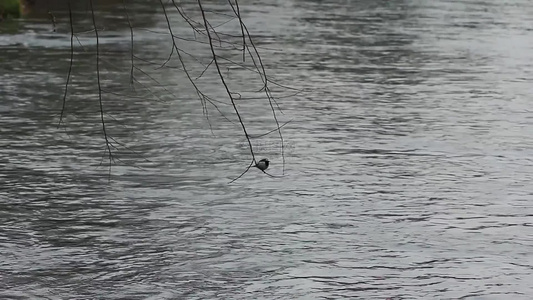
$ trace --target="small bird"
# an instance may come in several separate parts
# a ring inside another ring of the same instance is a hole
[[[256,167],[262,171],[266,170],[269,166],[269,160],[265,158],[266,159],[262,159],[254,166]]]

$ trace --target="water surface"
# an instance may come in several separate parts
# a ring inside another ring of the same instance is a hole
[[[161,7],[139,1],[129,7],[135,28],[135,52],[146,61],[137,62],[152,78],[138,71],[135,91],[129,86],[129,30],[121,5],[101,8],[98,20],[101,24],[102,77],[108,130],[117,147],[109,181],[108,159],[100,121],[94,59],[95,41],[91,32],[80,34],[66,109],[64,124],[57,129],[70,55],[67,11],[57,9],[58,27],[54,33],[48,18],[37,15],[20,21],[0,23],[0,297],[9,299],[530,299],[533,264],[532,156],[530,95],[533,65],[533,4],[525,0],[506,3],[499,1],[325,1],[297,0],[289,1],[258,1],[241,4],[241,11],[272,79],[303,91],[288,98],[292,90],[273,86],[282,110],[280,122],[293,121],[283,128],[285,147],[285,177],[271,178],[254,169],[231,185],[227,183],[245,169],[251,157],[231,106],[220,104],[220,110],[231,122],[209,105],[209,122],[175,55],[165,68],[159,68],[172,49]],[[262,98],[237,102],[251,134],[261,134],[276,127],[267,100]],[[279,177],[283,172],[278,135],[272,134],[253,142],[257,156],[271,159],[270,172]],[[258,85],[244,70],[232,69],[232,89],[246,94]],[[201,88],[217,99],[229,103],[215,73],[206,72]],[[192,35],[170,4],[166,8],[177,34]],[[231,12],[225,3],[207,3],[213,20]],[[183,43],[184,48],[209,63],[209,53],[203,46]],[[86,10],[75,11],[79,31],[91,29]],[[194,2],[182,4],[192,16],[198,16]],[[238,33],[238,26],[231,22],[219,30]]]

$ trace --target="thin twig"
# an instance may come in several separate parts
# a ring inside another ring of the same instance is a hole
[[[130,77],[130,84],[133,88],[134,80],[134,33],[132,23],[131,23],[128,11],[127,12],[126,0],[124,0],[123,3],[124,10],[130,31],[131,43],[131,53],[130,51],[131,56],[131,60]]]
[[[90,0],[90,7],[92,15],[92,20],[96,38],[96,68],[98,89],[100,112],[102,126],[102,130],[106,144],[107,151],[109,152],[109,164],[108,181],[110,181],[111,174],[112,156],[111,147],[110,143],[106,129],[106,125],[104,116],[104,112],[102,96],[102,90],[101,86],[99,61],[100,59],[99,39],[98,30],[96,26],[95,13],[94,14],[93,0]]]
[[[235,102],[232,94],[225,80],[221,70],[218,62],[216,53],[214,49],[212,41],[208,23],[200,0],[198,0],[198,4],[203,18],[206,31],[210,45],[210,49],[212,53],[213,59],[215,65],[221,81],[226,91],[241,125],[243,131],[246,139],[249,145],[249,149],[252,157],[252,160],[246,171],[237,178],[230,182],[232,182],[239,178],[256,162],[252,144],[245,125],[244,124],[241,116]]]
[[[50,17],[53,27],[53,32],[56,32],[56,18],[54,14],[49,10],[48,9],[48,14]],[[68,4],[69,6],[71,5],[69,4]]]
[[[246,43],[246,39],[244,31],[243,22],[241,18],[240,9],[238,4],[238,0],[235,0],[235,1],[237,8],[237,17],[238,17],[241,29],[242,39],[243,46],[242,50],[243,54],[243,62],[245,62],[246,51],[245,51],[247,46]]]
[[[74,35],[73,20],[70,0],[66,3],[68,4],[69,18],[70,29],[71,33],[70,42],[70,60],[68,73],[65,88],[63,99],[61,112],[58,127],[61,125],[66,106],[66,99],[68,91],[68,86],[70,82],[70,80],[72,69],[73,64],[74,48]]]
[[[185,63],[181,55],[180,50],[177,45],[175,38],[169,18],[162,0],[159,1],[162,7],[163,11],[171,37],[172,41],[173,49],[175,49],[183,70],[185,72],[186,76],[191,84],[194,88],[200,100],[204,110],[204,116],[205,114],[205,110],[207,109],[206,104],[206,99],[210,99],[202,92],[201,92],[197,85],[192,78],[186,67]],[[206,118],[210,126],[211,126],[209,118]]]
[[[260,135],[252,136],[252,135],[249,137],[254,139],[266,136],[273,132],[278,131],[278,130],[291,122],[293,121],[291,120],[290,120],[286,122],[279,127],[269,131],[266,133]]]
[[[229,3],[234,12],[239,18],[240,23],[242,27],[246,32],[251,45],[258,59],[260,66],[262,70],[262,77],[264,84],[263,88],[268,99],[271,110],[277,126],[279,135],[281,142],[280,151],[281,149],[282,163],[282,173],[285,174],[285,165],[284,144],[284,140],[279,122],[272,102],[274,102],[277,106],[281,113],[281,109],[273,97],[268,87],[268,80],[265,68],[260,55],[255,45],[247,27],[241,19],[238,7],[238,2],[236,1],[235,6],[237,7],[237,11],[231,2],[231,0],[228,0]],[[255,64],[252,53],[250,55]]]
[[[240,174],[240,175],[229,182],[228,184],[230,184],[241,178],[244,174],[246,174],[253,165],[254,163],[254,161],[252,161],[249,165],[245,170],[245,171]]]

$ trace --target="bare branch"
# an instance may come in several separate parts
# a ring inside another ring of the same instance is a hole
[[[283,163],[282,164],[282,169],[283,175],[285,172],[285,165],[284,144],[284,140],[279,122],[273,105],[273,101],[277,106],[281,113],[281,109],[273,97],[268,87],[268,80],[265,68],[260,55],[255,45],[247,27],[242,20],[238,8],[238,2],[236,1],[235,6],[237,6],[237,11],[231,1],[232,0],[228,0],[231,7],[234,12],[239,18],[240,23],[242,27],[246,32],[251,45],[258,59],[260,66],[262,70],[262,77],[264,84],[263,88],[268,99],[271,110],[277,126],[279,135],[281,142],[281,154]],[[252,53],[250,55],[255,64]]]
[[[66,99],[68,91],[68,86],[70,82],[71,75],[73,63],[74,49],[74,43],[73,45],[74,37],[74,33],[73,22],[71,6],[70,0],[66,3],[68,4],[69,16],[69,21],[71,34],[70,39],[70,60],[68,73],[67,78],[65,85],[65,89],[63,99],[61,112],[58,127],[61,125],[66,106]]]
[[[218,62],[216,53],[214,49],[209,28],[208,22],[205,15],[201,2],[201,0],[198,0],[198,4],[203,18],[206,31],[210,45],[211,53],[212,51],[213,60],[217,70],[220,79],[226,91],[241,125],[243,131],[246,139],[249,145],[250,155],[251,153],[252,159],[250,165],[247,169],[241,176],[256,162],[255,156],[252,144],[245,125],[244,124],[241,116],[237,107],[233,96],[225,80],[221,70]]]
[[[104,116],[104,112],[102,96],[102,92],[100,76],[100,52],[99,37],[98,30],[96,26],[95,14],[93,4],[93,0],[89,0],[92,17],[92,19],[96,40],[96,66],[97,80],[99,101],[101,121],[102,125],[102,130],[104,137],[106,145],[107,150],[109,154],[109,168],[108,179],[110,182],[112,160],[113,160],[111,147],[110,143],[106,129],[106,125]]]
[[[130,31],[131,43],[131,59],[130,78],[130,84],[133,88],[134,80],[134,33],[132,23],[131,23],[129,15],[126,4],[126,0],[124,0],[123,3],[124,10]]]

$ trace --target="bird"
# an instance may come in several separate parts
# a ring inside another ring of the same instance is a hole
[[[269,160],[265,158],[266,159],[261,159],[260,161],[256,163],[255,167],[256,167],[262,171],[266,170],[269,166]]]

